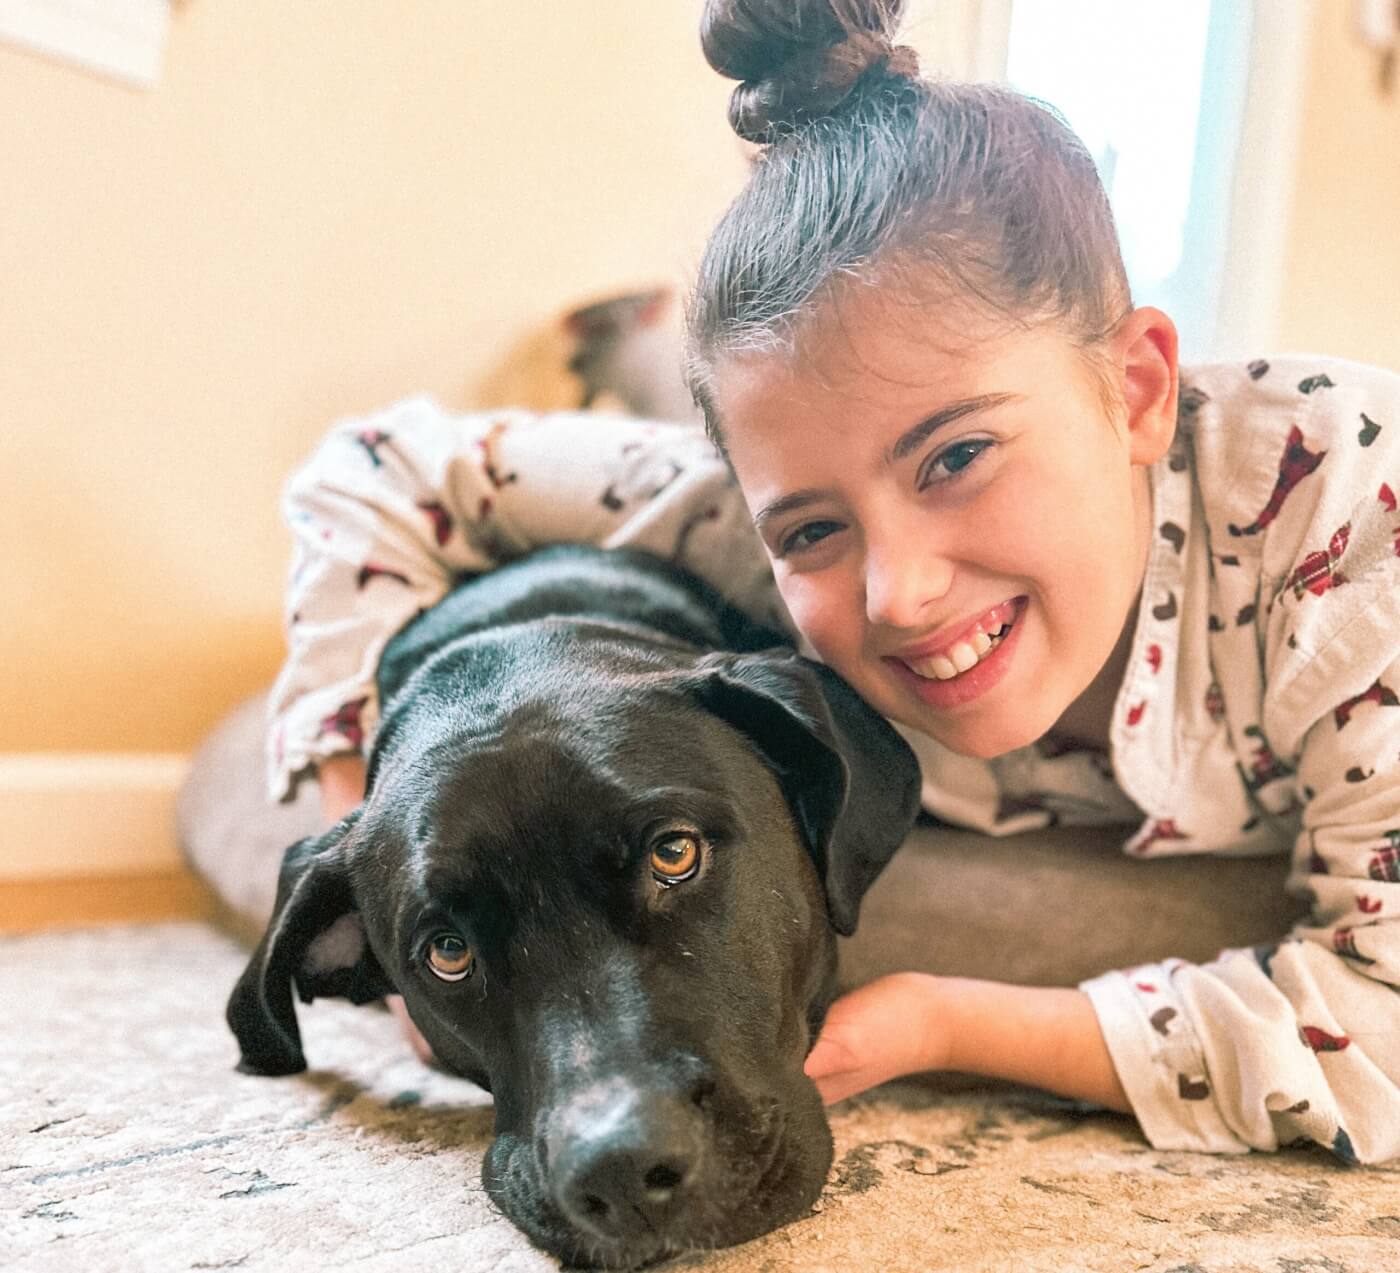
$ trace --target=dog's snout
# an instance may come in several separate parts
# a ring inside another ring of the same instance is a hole
[[[634,1227],[655,1232],[679,1204],[691,1175],[692,1164],[688,1157],[672,1152],[659,1156],[658,1148],[646,1145],[598,1146],[572,1167],[561,1184],[561,1201],[576,1221],[614,1239],[627,1238]]]
[[[671,1219],[680,1217],[696,1191],[704,1154],[703,1115],[689,1095],[671,1091],[649,1092],[617,1080],[580,1094],[555,1119],[555,1132],[548,1137],[548,1175],[556,1200],[575,1224],[613,1242],[661,1235]]]

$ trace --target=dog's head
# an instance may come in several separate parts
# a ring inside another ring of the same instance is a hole
[[[899,736],[830,671],[785,652],[635,660],[614,651],[603,661],[560,639],[531,683],[439,675],[384,719],[364,805],[332,830],[287,850],[272,922],[230,1000],[228,1015],[248,1072],[283,1075],[305,1068],[292,997],[343,996],[359,1003],[397,991],[442,1064],[492,1090],[498,1135],[486,1158],[485,1183],[494,1200],[536,1243],[567,1259],[627,1267],[690,1247],[741,1242],[802,1213],[818,1195],[831,1160],[831,1142],[817,1093],[801,1069],[834,991],[835,933],[853,930],[861,897],[909,829],[917,810],[917,764]]]

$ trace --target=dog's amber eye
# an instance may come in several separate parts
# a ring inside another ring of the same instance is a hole
[[[434,974],[443,980],[451,982],[459,981],[471,976],[474,970],[475,958],[471,949],[457,934],[444,932],[433,938],[428,951],[428,963]]]
[[[700,843],[697,837],[689,834],[681,833],[667,835],[653,843],[650,855],[651,870],[654,878],[665,885],[673,884],[689,879],[698,871],[701,855]]]

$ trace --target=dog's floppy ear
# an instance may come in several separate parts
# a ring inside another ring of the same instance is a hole
[[[846,937],[855,929],[861,899],[912,827],[919,808],[920,773],[915,755],[897,732],[830,669],[792,653],[771,651],[758,654],[712,654],[702,659],[695,692],[708,709],[747,736],[772,766],[795,814],[825,885],[831,924]]]
[[[359,1005],[394,991],[369,946],[353,900],[342,841],[358,815],[354,813],[325,834],[295,842],[284,855],[273,914],[264,935],[230,997],[225,1016],[242,1050],[239,1071],[265,1075],[286,1075],[306,1069],[292,997],[293,982],[303,1003],[317,997],[342,996]]]

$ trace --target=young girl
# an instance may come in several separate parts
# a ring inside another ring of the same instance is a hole
[[[829,1101],[902,1073],[943,1067],[1010,1078],[1134,1113],[1154,1146],[1228,1152],[1313,1140],[1351,1163],[1400,1155],[1400,377],[1328,359],[1259,360],[1182,372],[1168,316],[1132,306],[1107,203],[1088,154],[1053,114],[1005,89],[924,82],[892,37],[898,0],[710,0],[702,34],[711,64],[738,80],[730,120],[765,152],[708,246],[690,311],[690,381],[725,463],[696,428],[581,416],[450,416],[423,400],[336,429],[288,490],[299,555],[289,597],[291,653],[275,694],[271,781],[279,796],[302,774],[319,769],[327,814],[338,817],[363,794],[362,750],[375,722],[374,666],[387,639],[457,576],[559,539],[639,546],[680,561],[762,619],[782,618],[773,582],[803,643],[904,730],[924,766],[924,806],[943,820],[997,834],[1060,823],[1131,822],[1130,855],[1294,853],[1293,885],[1313,903],[1310,916],[1279,945],[1107,973],[1075,989],[1036,989],[902,973],[870,984],[835,1004],[807,1067]]]

